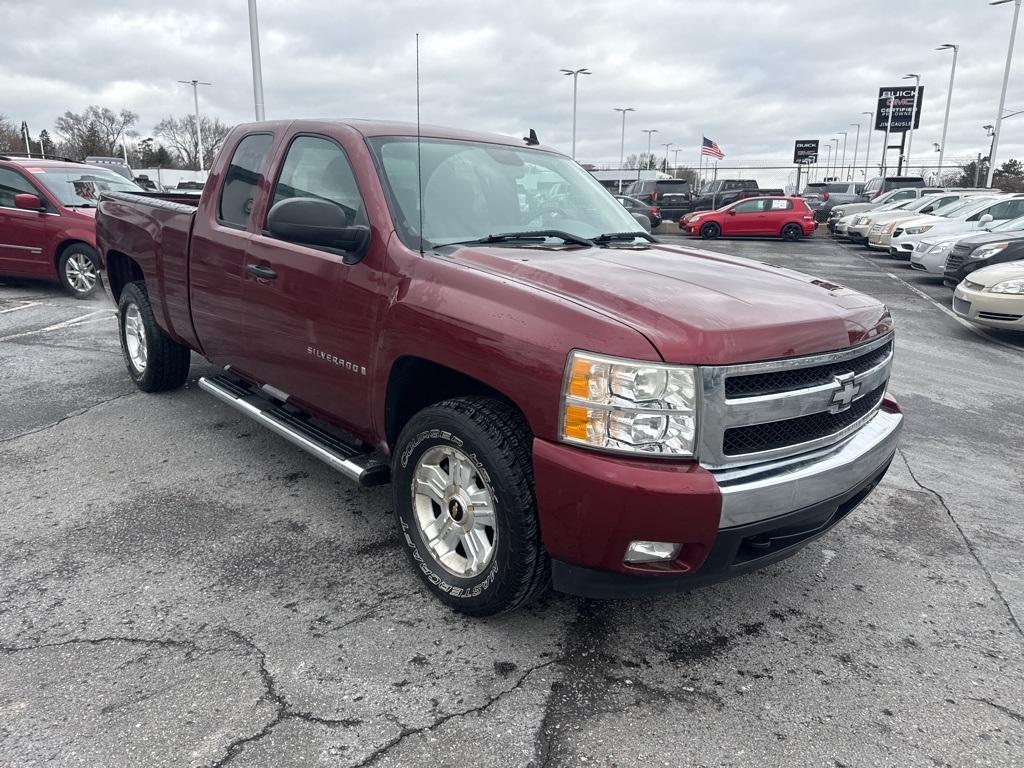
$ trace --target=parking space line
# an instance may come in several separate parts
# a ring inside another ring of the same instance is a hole
[[[2,310],[0,310],[0,314],[4,314],[21,310],[41,305],[43,302],[26,302],[21,305]]]
[[[0,341],[5,341],[18,338],[65,329],[74,326],[88,324],[89,320],[99,315],[103,315],[101,319],[110,318],[116,315],[117,311],[113,309],[100,309],[82,316],[58,323],[39,329],[0,337]]]

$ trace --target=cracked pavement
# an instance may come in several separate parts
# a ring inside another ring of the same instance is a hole
[[[212,368],[194,356],[191,382],[179,392],[153,396],[136,393],[123,369],[112,320],[102,314],[65,324],[107,307],[106,300],[76,301],[43,284],[0,284],[0,766],[461,766],[505,766],[1024,765],[1024,605],[1021,369],[1024,340],[997,333],[1000,346],[956,323],[888,273],[947,303],[949,292],[898,263],[816,237],[803,243],[717,242],[702,245],[802,269],[875,295],[889,303],[899,326],[893,391],[908,413],[902,448],[882,486],[848,520],[789,560],[747,577],[685,595],[627,602],[586,601],[552,593],[520,613],[481,621],[455,615],[424,595],[395,538],[389,489],[361,489],[198,390],[195,379]]]

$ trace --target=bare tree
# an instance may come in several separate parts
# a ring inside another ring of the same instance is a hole
[[[20,132],[13,122],[8,119],[6,115],[0,114],[0,152],[11,152],[24,151],[24,144]]]
[[[117,154],[118,148],[125,137],[134,135],[133,128],[138,119],[138,115],[130,110],[122,109],[118,114],[109,108],[91,105],[81,113],[66,112],[55,120],[56,131],[61,135],[60,150],[70,157],[83,158],[88,155],[111,156]]]
[[[154,128],[154,134],[164,140],[173,153],[177,156],[182,167],[198,171],[198,141],[195,127],[196,123],[194,114],[178,118],[170,116],[160,121]],[[216,154],[222,145],[231,127],[221,123],[219,119],[201,116],[200,123],[202,138],[204,167],[209,168]]]

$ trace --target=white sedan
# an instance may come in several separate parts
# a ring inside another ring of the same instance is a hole
[[[951,308],[957,315],[976,323],[992,327],[1024,331],[1024,261],[1014,261],[989,266],[974,271],[956,287]]]
[[[901,255],[909,259],[918,242],[926,236],[931,237],[938,235],[952,235],[986,230],[993,221],[1000,222],[1024,216],[1024,195],[1003,196],[971,198],[966,204],[940,216],[933,215],[918,217],[897,223],[891,237],[890,254]]]
[[[867,246],[872,249],[888,251],[891,237],[897,222],[928,214],[941,216],[946,208],[952,209],[955,204],[960,202],[968,193],[954,193],[930,194],[888,211],[877,212],[869,216],[866,223],[870,224],[867,234]]]
[[[917,244],[911,256],[910,265],[913,269],[926,272],[932,275],[941,277],[944,273],[946,261],[953,248],[963,239],[973,236],[978,233],[973,232],[947,236],[938,235],[921,239]],[[1024,215],[991,228],[991,233],[1024,231]]]

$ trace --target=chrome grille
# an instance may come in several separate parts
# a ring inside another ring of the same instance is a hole
[[[702,368],[702,416],[698,455],[701,464],[712,469],[748,465],[802,453],[839,442],[867,422],[880,406],[890,374],[893,356],[893,335],[888,335],[843,351],[758,363]],[[849,395],[845,400],[839,397],[843,391]]]

